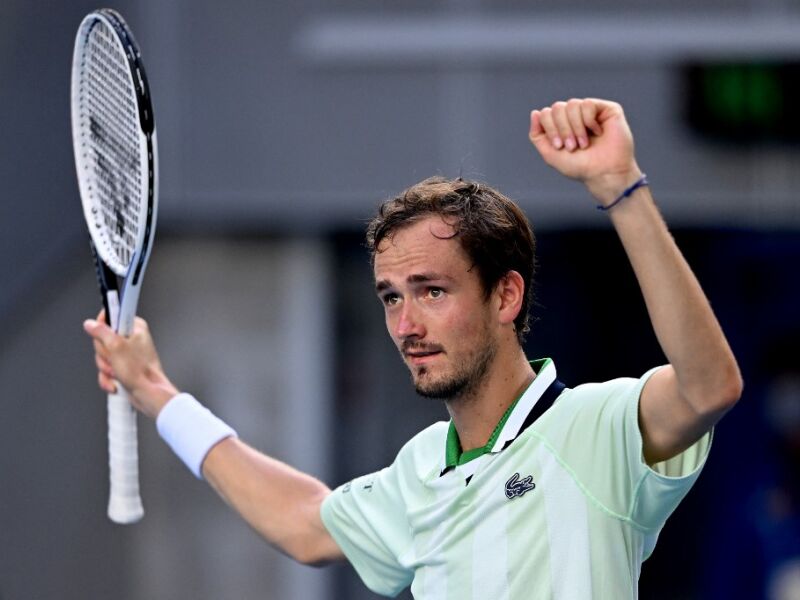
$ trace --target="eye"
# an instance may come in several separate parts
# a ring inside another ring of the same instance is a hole
[[[432,288],[428,288],[428,296],[432,299],[439,299],[443,297],[445,293],[443,289],[435,287],[430,287]]]
[[[395,293],[387,293],[381,297],[381,300],[385,306],[394,306],[399,303],[400,299],[399,295]]]

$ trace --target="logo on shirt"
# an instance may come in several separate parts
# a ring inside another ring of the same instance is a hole
[[[519,497],[532,490],[536,487],[531,475],[530,475],[520,480],[520,473],[516,473],[505,483],[505,495],[510,500]]]
[[[368,492],[372,492],[374,485],[375,477],[369,477],[360,482],[359,483],[360,488]],[[354,481],[350,481],[342,486],[341,490],[343,494],[347,494],[352,490]]]

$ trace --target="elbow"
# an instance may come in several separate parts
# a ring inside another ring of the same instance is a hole
[[[325,566],[337,561],[341,555],[332,550],[326,540],[319,539],[314,542],[308,540],[294,544],[292,548],[287,548],[287,554],[297,562],[303,565],[317,568]]]
[[[690,386],[681,386],[681,394],[686,402],[691,406],[698,416],[702,417],[713,425],[737,403],[742,396],[744,384],[737,364],[733,362],[723,369],[716,371],[713,377],[704,377]]]
[[[721,385],[720,396],[719,400],[722,407],[728,410],[734,406],[738,402],[742,395],[744,387],[744,382],[737,364],[733,363],[726,374]]]
[[[323,486],[313,499],[298,507],[298,511],[294,515],[294,521],[297,525],[287,532],[287,536],[281,543],[277,544],[288,556],[304,566],[321,567],[344,558],[343,554],[321,520],[320,506],[323,500],[331,492]]]
[[[713,421],[717,420],[735,406],[743,394],[744,383],[737,365],[733,363],[710,382],[710,385],[706,385],[700,394],[695,396],[697,401],[694,405],[702,408],[698,411],[714,417]]]
[[[293,548],[288,552],[290,557],[298,563],[307,566],[317,567],[323,565],[324,561],[319,557],[314,554],[313,549],[305,548]]]
[[[333,559],[315,555],[314,555],[313,556],[309,556],[302,559],[298,559],[298,562],[303,565],[315,568],[321,568],[329,565],[337,561]]]
[[[738,402],[742,395],[744,390],[744,381],[742,377],[737,368],[737,375],[735,380],[735,384],[731,391],[731,407]]]

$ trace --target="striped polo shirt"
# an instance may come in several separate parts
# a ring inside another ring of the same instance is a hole
[[[639,379],[626,378],[566,388],[556,380],[556,368],[550,358],[532,362],[537,377],[500,420],[486,447],[462,453],[454,427],[446,422],[436,423],[415,436],[400,451],[392,466],[356,479],[334,490],[321,506],[322,521],[367,586],[377,593],[393,597],[409,585],[416,600],[506,600],[539,599],[571,600],[636,598],[641,562],[651,554],[661,527],[699,475],[711,444],[711,431],[679,456],[650,467],[643,461],[641,436],[638,425],[638,402],[643,386],[655,368]]]

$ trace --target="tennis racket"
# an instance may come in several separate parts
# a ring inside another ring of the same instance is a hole
[[[71,115],[74,153],[83,212],[90,232],[90,241],[107,322],[120,334],[129,335],[133,326],[143,276],[152,245],[157,209],[157,155],[156,134],[149,90],[138,47],[129,28],[119,14],[109,9],[100,9],[87,15],[79,26],[74,49],[71,86]],[[108,424],[110,483],[108,517],[116,523],[131,523],[140,519],[144,513],[139,491],[136,415],[125,389],[117,383],[117,393],[108,396]]]

